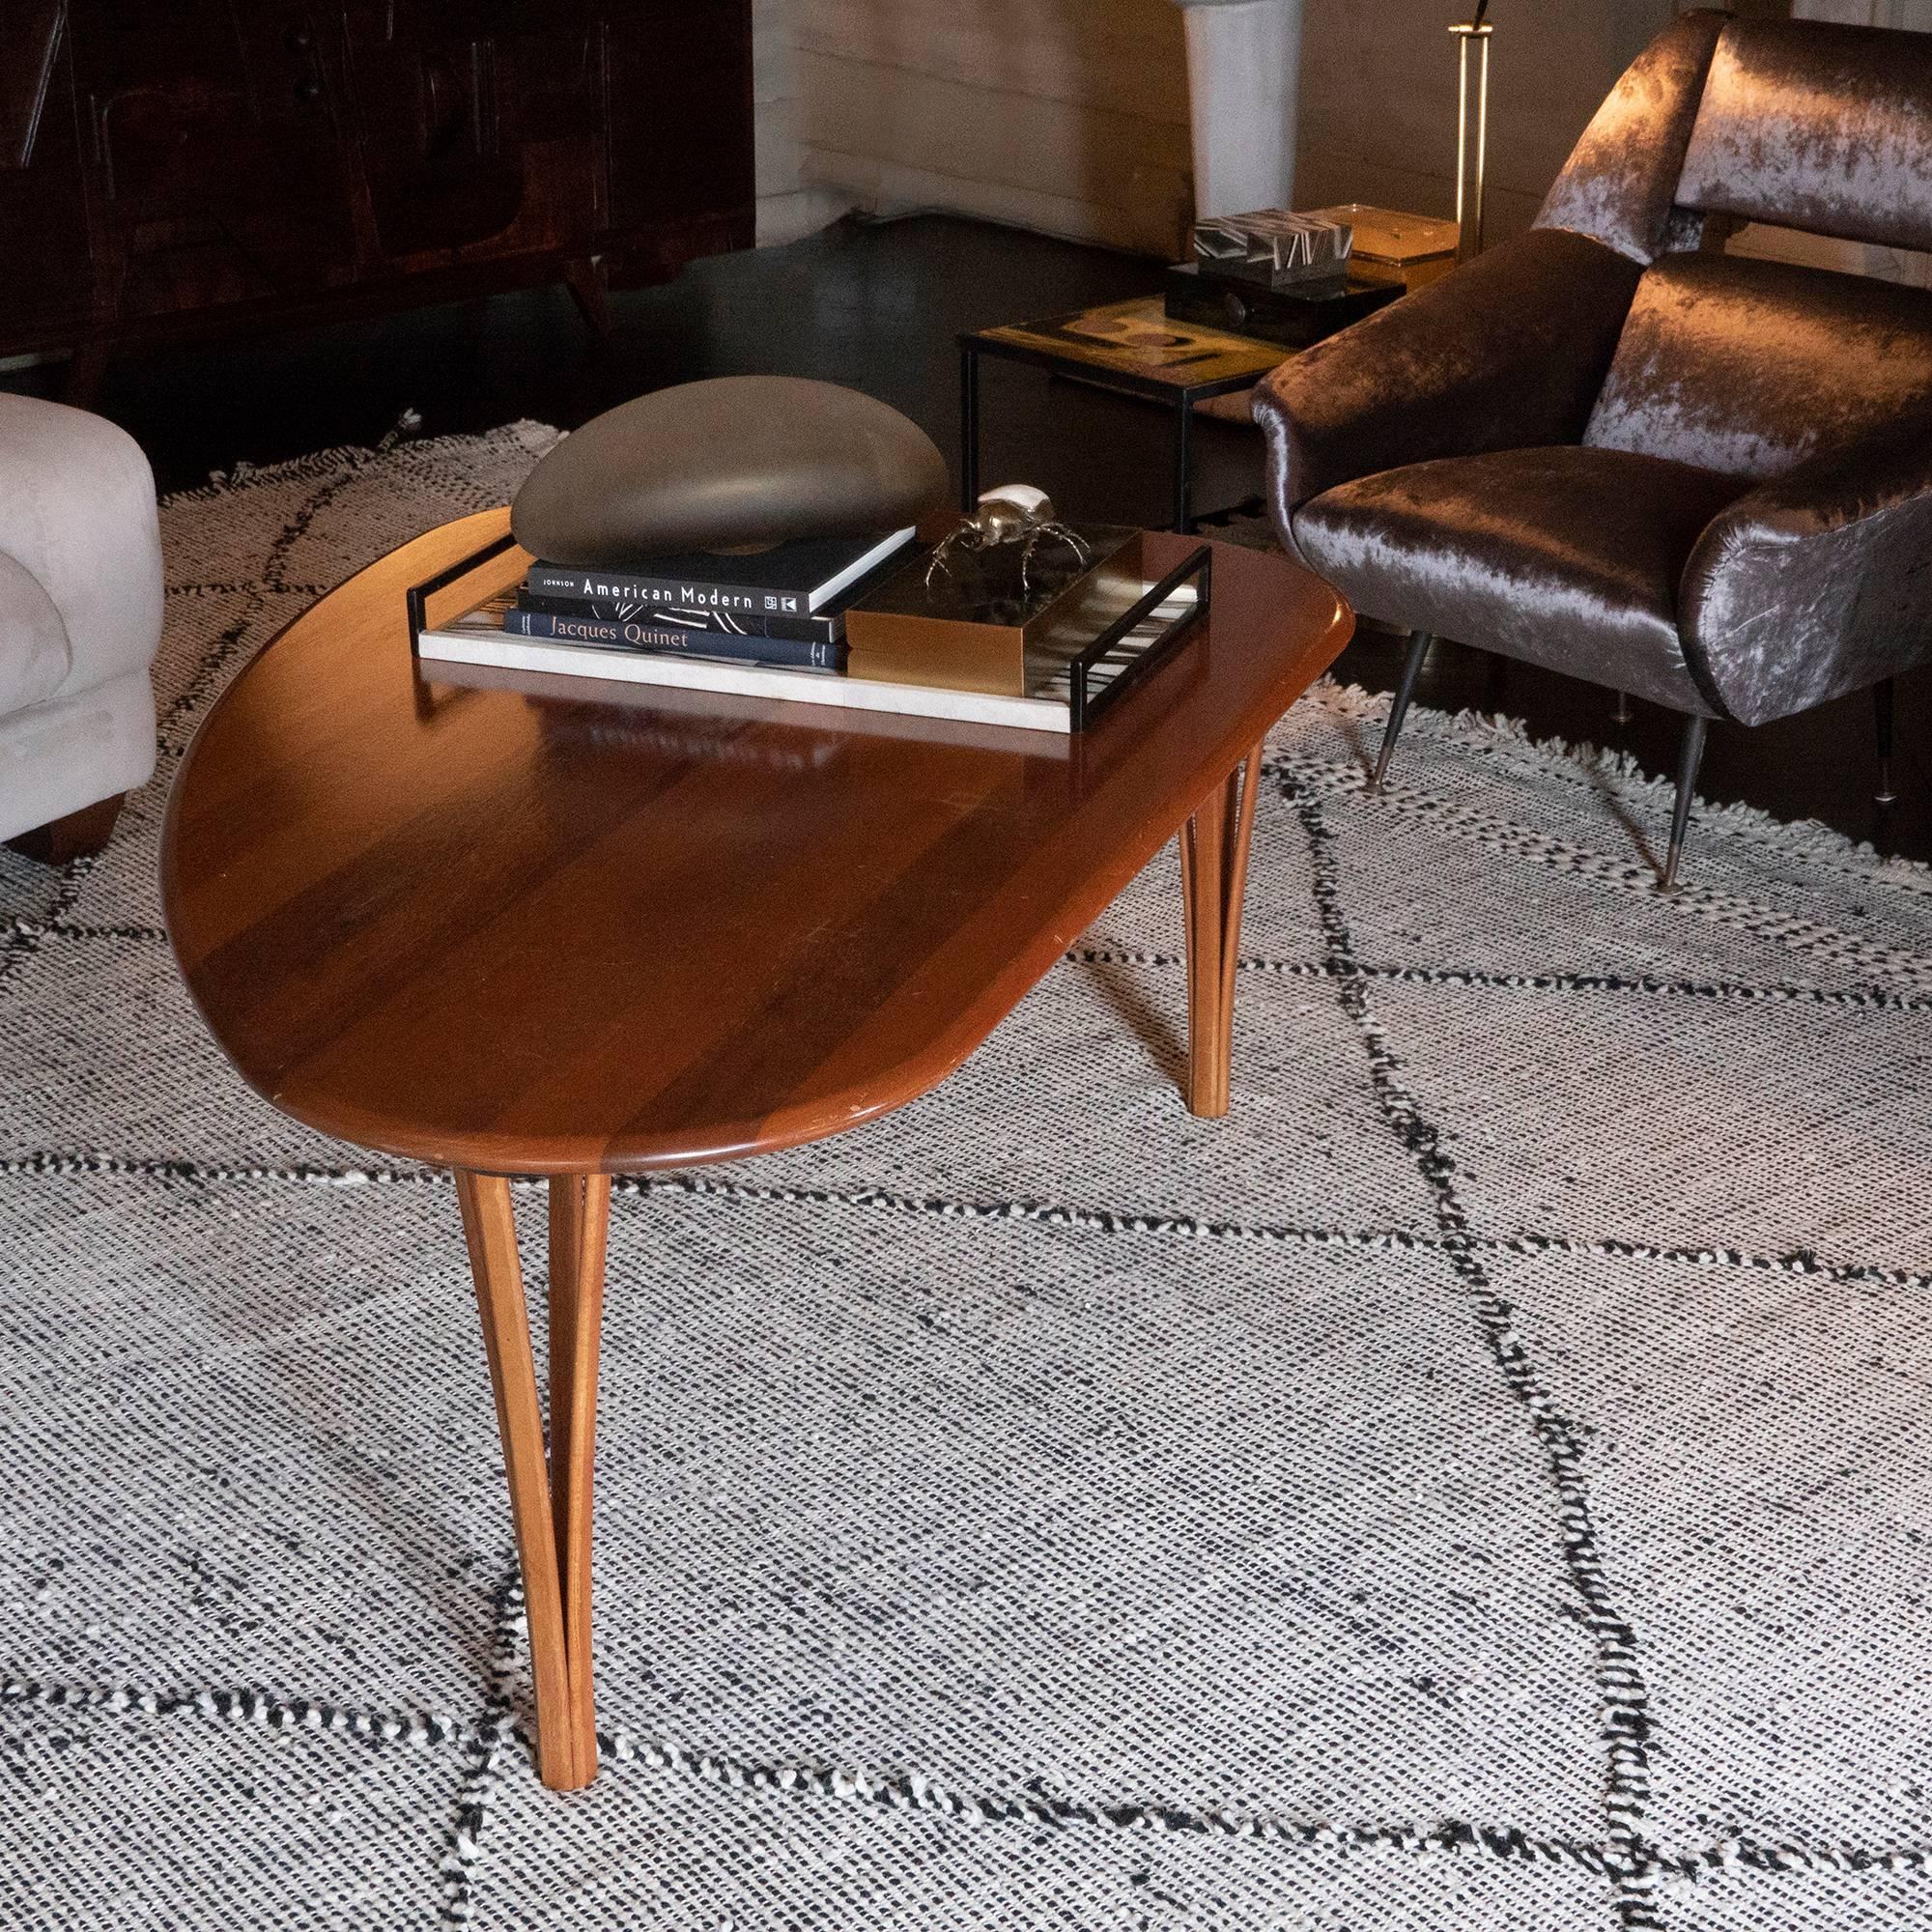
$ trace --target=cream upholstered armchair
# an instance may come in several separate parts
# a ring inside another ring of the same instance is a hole
[[[0,394],[0,838],[57,864],[104,845],[125,792],[146,781],[156,765],[155,710],[149,678],[162,622],[162,570],[154,482],[149,465],[132,439],[103,418],[60,404]]]
[[[1740,220],[1907,249],[1932,249],[1932,35],[1800,22],[1746,21],[1706,10],[1680,16],[1637,60],[1585,132],[1530,231],[1284,365],[1255,392],[1254,413],[1268,437],[1271,507],[1284,544],[1368,613],[1414,633],[1375,773],[1386,772],[1424,654],[1438,634],[1647,697],[1686,716],[1663,889],[1674,888],[1705,733],[1712,719],[1756,725],[1864,688],[1877,692],[1881,758],[1889,759],[1893,674],[1932,661],[1932,291],[1719,252],[1710,244]]]

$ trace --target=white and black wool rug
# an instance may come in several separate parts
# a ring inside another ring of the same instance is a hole
[[[1080,1928],[1082,1932],[1833,1932],[1932,1925],[1932,873],[1742,811],[1702,813],[1681,899],[1653,891],[1664,793],[1617,764],[1477,721],[1417,716],[1385,796],[1363,790],[1381,702],[1324,686],[1274,734],[1256,836],[1229,1119],[1194,1121],[1174,1091],[1183,1012],[1176,862],[1165,855],[947,1086],[895,1117],[820,1147],[622,1190],[614,1210],[598,1480],[601,1779],[576,1799],[541,1790],[526,1755],[526,1644],[485,1361],[449,1182],[309,1135],[243,1090],[189,1010],[158,924],[155,847],[166,787],[198,719],[249,652],[352,568],[436,521],[504,498],[551,434],[523,424],[487,437],[328,453],[169,501],[160,770],[102,859],[59,872],[0,861],[0,1923],[10,1928],[679,1928],[679,1932]]]

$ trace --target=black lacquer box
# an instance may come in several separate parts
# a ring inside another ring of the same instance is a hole
[[[1164,274],[1165,313],[1172,319],[1221,328],[1293,349],[1304,349],[1373,313],[1405,293],[1400,285],[1339,278],[1271,287],[1253,278],[1215,272],[1205,265],[1190,263],[1171,266]]]

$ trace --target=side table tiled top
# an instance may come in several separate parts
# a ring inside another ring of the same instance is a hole
[[[958,337],[961,370],[962,450],[961,478],[962,507],[970,508],[979,494],[979,364],[988,356],[1066,374],[1167,406],[1173,419],[1172,528],[1182,532],[1192,527],[1190,426],[1196,408],[1214,399],[1232,399],[1236,420],[1245,418],[1239,401],[1258,380],[1295,352],[1280,345],[1166,317],[1161,297],[1152,295],[1035,320],[965,332]]]

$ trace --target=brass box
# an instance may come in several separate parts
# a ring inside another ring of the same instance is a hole
[[[847,676],[1019,696],[1037,694],[1142,597],[1154,580],[1147,576],[1140,532],[1129,527],[1080,526],[1090,554],[1084,563],[1064,544],[1044,540],[1034,553],[1026,590],[1020,585],[1018,546],[981,554],[954,551],[952,568],[931,570],[931,552],[919,554],[846,611]]]
[[[1398,284],[1410,291],[1441,277],[1457,264],[1461,234],[1455,220],[1408,213],[1353,202],[1312,212],[1316,217],[1350,224],[1354,232],[1350,270],[1356,280]]]

